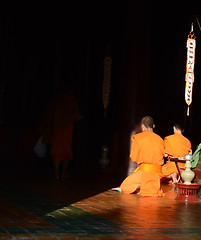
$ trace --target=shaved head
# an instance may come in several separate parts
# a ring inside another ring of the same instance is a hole
[[[174,127],[178,130],[183,131],[184,129],[181,123],[176,123],[172,126]]]
[[[184,128],[182,124],[180,123],[175,123],[173,126],[174,133],[183,133],[184,132]]]
[[[142,118],[141,123],[142,124],[147,128],[152,128],[153,130],[154,126],[154,123],[153,118],[149,116],[146,116]]]

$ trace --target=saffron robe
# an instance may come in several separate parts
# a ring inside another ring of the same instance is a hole
[[[80,119],[78,101],[76,97],[72,91],[65,91],[51,101],[46,110],[43,116],[38,129],[40,133],[44,136],[44,142],[49,145],[51,145],[50,151],[55,162],[61,162],[65,160],[73,160],[72,144],[73,132],[74,127],[73,124]]]
[[[136,191],[140,184],[140,189],[139,194],[143,196],[164,196],[160,183],[160,179],[162,174],[161,170],[161,166],[164,162],[163,158],[164,154],[164,143],[162,138],[158,135],[152,132],[143,132],[132,136],[132,143],[130,157],[132,161],[136,161],[139,165],[139,168],[135,170],[133,174],[129,175],[122,183],[120,187],[124,193],[132,193]]]
[[[72,160],[73,158],[72,146],[73,130],[74,127],[72,123],[69,124],[69,125],[64,128],[60,128],[56,130],[54,138],[52,142],[51,148],[51,152],[53,159],[54,162],[58,162],[60,163],[66,160]]]
[[[189,140],[185,137],[182,135],[178,134],[175,134],[165,137],[164,141],[165,147],[165,153],[169,155],[171,157],[184,157],[185,154],[188,154],[191,149],[191,144]],[[162,172],[165,178],[166,177],[167,177],[173,173],[177,173],[178,175],[178,171],[174,162],[172,162],[168,161],[167,163],[162,166]],[[181,171],[185,169],[185,163],[178,163],[179,167],[181,170]]]

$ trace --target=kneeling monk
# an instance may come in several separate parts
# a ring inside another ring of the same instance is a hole
[[[173,157],[177,158],[178,157],[184,157],[185,154],[192,154],[191,145],[190,141],[185,137],[182,134],[183,130],[180,124],[174,124],[173,128],[174,134],[169,136],[165,137],[164,141],[165,147],[165,156],[168,157],[168,162],[162,166],[162,172],[164,176],[164,177],[168,178],[171,177],[173,181],[173,183],[178,181],[177,178],[178,171],[174,162],[169,161],[170,158]],[[185,168],[185,163],[178,163],[181,173]]]
[[[141,121],[142,132],[132,136],[132,144],[130,157],[132,161],[136,161],[139,165],[139,168],[136,169],[133,174],[129,175],[121,184],[120,189],[125,193],[132,193],[139,189],[140,189],[139,194],[143,196],[164,196],[163,192],[161,188],[160,179],[162,174],[161,170],[161,166],[164,162],[163,158],[164,156],[164,143],[162,138],[158,135],[153,132],[155,126],[152,118],[146,115]]]

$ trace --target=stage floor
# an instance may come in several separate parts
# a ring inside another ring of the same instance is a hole
[[[71,239],[95,240],[151,239],[157,240],[160,239],[201,239],[201,223],[200,219],[201,209],[201,201],[195,202],[184,202],[175,200],[176,194],[173,185],[162,185],[166,196],[165,198],[143,197],[134,194],[130,195],[122,194],[110,190],[113,184],[109,179],[91,180],[71,178],[60,181],[42,178],[26,177],[9,179],[1,179],[0,188],[0,239]]]

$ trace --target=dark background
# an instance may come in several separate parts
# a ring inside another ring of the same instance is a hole
[[[84,118],[75,125],[74,143],[73,148],[75,157],[71,167],[75,172],[100,173],[98,160],[100,159],[103,145],[108,145],[109,151],[110,163],[108,167],[109,174],[116,174],[121,177],[125,172],[129,154],[130,134],[143,115],[150,115],[154,118],[156,126],[155,130],[162,138],[172,133],[172,124],[179,121],[184,123],[186,128],[185,135],[191,140],[194,150],[201,140],[201,129],[200,125],[201,117],[200,105],[201,79],[200,60],[201,46],[201,35],[195,17],[201,22],[201,3],[197,1],[191,1],[188,6],[171,1],[163,2],[159,5],[150,1],[137,2],[129,0],[121,2],[104,0],[92,2],[68,2],[66,6],[59,5],[46,7],[40,6],[26,6],[24,10],[13,9],[12,11],[8,8],[1,10],[0,23],[1,36],[0,41],[0,96],[1,130],[0,157],[2,168],[12,172],[17,172],[16,166],[26,170],[45,171],[47,165],[51,166],[51,161],[47,158],[43,163],[33,155],[33,147],[39,135],[37,128],[45,108],[51,99],[62,90],[70,86],[74,87],[79,101],[80,111]],[[186,116],[187,107],[184,100],[186,53],[186,42],[192,22],[195,22],[194,28],[197,39],[196,46],[195,79],[193,91],[193,101],[190,108],[190,117]],[[112,58],[112,71],[110,101],[105,119],[102,98],[103,60],[109,44]]]

